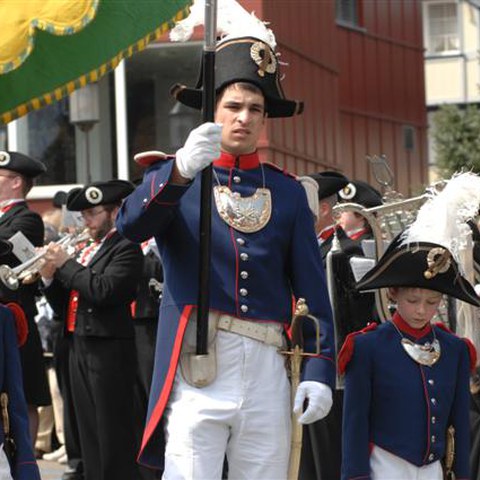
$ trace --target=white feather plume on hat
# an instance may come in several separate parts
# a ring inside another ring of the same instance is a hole
[[[477,215],[480,204],[480,177],[474,173],[468,172],[454,175],[440,192],[433,188],[427,193],[431,196],[419,209],[416,220],[403,232],[401,244],[408,244],[418,242],[429,242],[438,244],[448,249],[457,263],[461,268],[461,252],[467,248],[470,229],[466,222]]]
[[[274,51],[276,46],[276,41],[272,30],[268,28],[264,22],[257,18],[253,12],[249,14],[236,0],[218,0],[217,7],[217,33],[222,36],[222,41],[235,38],[250,36],[266,42]],[[173,41],[186,41],[192,37],[193,30],[196,26],[204,24],[205,4],[205,0],[195,0],[193,4],[190,8],[190,15],[182,21],[176,23],[175,27],[170,31],[170,39]]]

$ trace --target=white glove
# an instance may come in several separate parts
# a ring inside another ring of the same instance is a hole
[[[176,164],[179,172],[182,177],[191,180],[202,170],[220,156],[220,149],[222,130],[222,126],[211,122],[203,124],[191,131],[183,147],[176,152]]]
[[[294,413],[298,414],[302,413],[304,401],[308,399],[308,406],[304,413],[298,418],[298,422],[302,424],[310,424],[325,417],[329,412],[333,403],[332,396],[332,391],[329,386],[319,382],[313,381],[304,381],[299,384],[294,401]]]

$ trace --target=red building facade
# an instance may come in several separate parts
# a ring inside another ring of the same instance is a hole
[[[328,169],[341,171],[351,178],[368,180],[374,184],[365,155],[386,154],[395,176],[395,188],[406,195],[414,194],[421,190],[427,179],[426,119],[421,12],[421,0],[368,0],[364,1],[304,0],[260,0],[242,2],[245,7],[256,12],[259,17],[269,21],[276,34],[281,61],[289,63],[282,69],[285,76],[283,84],[287,97],[305,100],[304,114],[293,119],[271,120],[262,143],[262,155],[267,159],[298,174],[303,174]]]

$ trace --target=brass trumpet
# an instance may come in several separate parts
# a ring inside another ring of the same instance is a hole
[[[45,263],[44,258],[47,251],[47,247],[44,247],[39,253],[17,266],[13,268],[7,265],[0,265],[0,281],[8,288],[12,290],[17,290],[21,283],[31,283],[30,279],[34,280]],[[78,233],[71,233],[67,234],[57,241],[55,244],[61,246],[67,251],[79,243],[87,240],[91,237],[87,229],[86,229]]]

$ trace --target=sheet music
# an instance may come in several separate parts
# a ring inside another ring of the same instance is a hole
[[[350,259],[350,264],[356,283],[370,270],[374,267],[376,263],[374,259],[369,258],[352,256]]]
[[[13,253],[19,260],[22,263],[26,261],[36,255],[36,251],[34,245],[27,239],[23,233],[19,231],[7,240],[12,243],[13,247]]]

